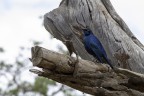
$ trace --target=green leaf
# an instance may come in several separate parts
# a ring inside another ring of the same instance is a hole
[[[16,65],[17,63],[18,67],[23,67],[24,65],[24,63],[18,60],[16,60]]]
[[[0,47],[0,53],[4,52],[4,49]]]
[[[19,91],[19,89],[17,88],[10,90],[8,93],[12,95],[17,96]]]
[[[38,46],[39,45],[43,43],[38,41],[37,41],[33,41],[34,46]]]
[[[48,89],[48,85],[55,85],[55,82],[51,80],[41,77],[37,77],[35,80],[34,87],[33,86],[33,91],[38,92],[46,96],[47,94]]]

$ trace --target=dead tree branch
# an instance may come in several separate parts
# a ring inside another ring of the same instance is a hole
[[[75,63],[75,58],[70,57],[66,55],[60,54],[37,46],[37,47],[32,48],[32,58],[31,60],[34,66],[42,68],[42,71],[36,70],[30,70],[40,76],[42,76],[54,80],[58,82],[69,86],[76,89],[93,95],[102,96],[144,96],[144,75],[139,73],[144,73],[144,47],[139,41],[133,34],[125,23],[115,11],[112,5],[109,0],[62,0],[62,1],[59,7],[48,13],[44,17],[44,25],[47,31],[51,33],[54,37],[60,40],[64,43],[68,36],[71,42],[81,58],[78,63]],[[87,53],[84,47],[82,37],[83,36],[82,29],[86,27],[87,25],[101,42],[106,52],[108,57],[113,65],[113,66],[118,67],[113,71],[107,64],[102,64],[91,62],[95,59]]]
[[[90,61],[80,59],[78,63],[73,63],[76,58],[71,57],[66,55],[60,54],[37,46],[32,48],[32,60],[33,66],[38,66],[36,67],[42,68],[42,71],[34,69],[31,69],[30,71],[41,76],[54,80],[60,83],[64,84],[73,88],[89,94],[100,96],[143,96],[144,94],[144,75],[142,74],[137,73],[124,69],[116,69],[114,72],[108,65],[104,64],[100,64],[98,63],[96,64]]]

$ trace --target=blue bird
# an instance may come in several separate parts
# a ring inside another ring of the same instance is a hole
[[[87,52],[93,56],[101,63],[108,63],[113,70],[113,67],[108,59],[105,51],[102,45],[96,36],[94,36],[94,35],[90,29],[82,29],[84,34],[83,39],[84,45]]]

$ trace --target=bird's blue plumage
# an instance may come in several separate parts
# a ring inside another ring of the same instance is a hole
[[[99,59],[97,60],[101,63],[107,63],[113,68],[110,62],[107,57],[106,53],[102,45],[96,36],[95,37],[91,30],[87,29],[83,29],[84,34],[83,39],[85,48],[88,53],[92,55],[97,59]]]

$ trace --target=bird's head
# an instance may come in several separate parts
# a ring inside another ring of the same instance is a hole
[[[89,29],[82,29],[85,36],[89,36],[88,35],[92,34],[91,30]]]

